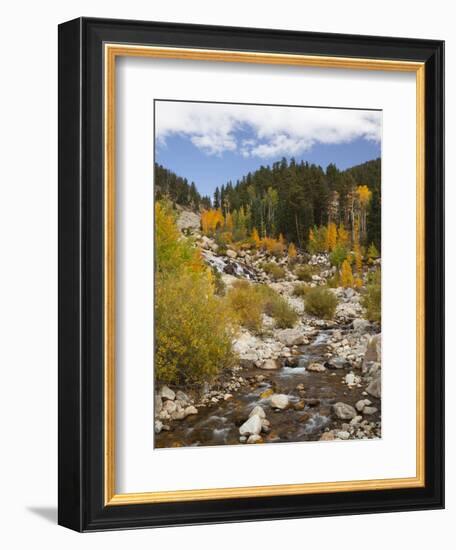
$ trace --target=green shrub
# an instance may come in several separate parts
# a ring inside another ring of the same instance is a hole
[[[256,289],[259,301],[261,301],[263,308],[263,312],[274,319],[278,328],[290,328],[294,326],[298,320],[298,316],[294,309],[289,305],[288,301],[271,288],[266,285],[259,285]]]
[[[307,313],[322,319],[332,319],[334,315],[338,302],[337,297],[328,289],[320,287],[310,288],[305,297],[305,309]]]
[[[308,265],[301,265],[295,269],[295,274],[300,281],[308,282],[312,281],[312,277],[314,273],[314,270],[312,266]]]
[[[273,262],[270,262],[262,264],[262,268],[272,279],[276,281],[277,280],[282,279],[285,277],[286,273],[284,268]]]
[[[304,298],[306,294],[307,294],[311,287],[303,283],[298,283],[300,284],[295,285],[293,289],[293,295],[297,297]]]
[[[226,285],[223,280],[221,273],[214,267],[212,267],[211,270],[214,289],[215,294],[219,296],[224,296],[226,293]]]
[[[366,313],[365,317],[370,321],[377,322],[381,322],[381,273],[379,269],[374,272],[369,274],[368,279],[368,283],[361,301],[362,306],[366,309]]]
[[[329,256],[329,258],[331,265],[336,266],[339,270],[341,266],[343,262],[343,261],[347,259],[348,253],[346,248],[340,245],[337,245],[333,251]]]
[[[245,281],[236,281],[228,292],[227,295],[228,304],[241,325],[254,332],[260,332],[262,327],[262,318],[263,306],[261,300],[258,299],[258,294],[255,290],[254,286]]]

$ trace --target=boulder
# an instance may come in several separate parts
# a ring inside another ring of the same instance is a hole
[[[161,397],[172,401],[175,399],[175,392],[172,390],[167,386],[163,386],[161,390],[160,395]]]
[[[184,409],[185,413],[186,416],[198,414],[198,410],[195,406],[191,405],[192,406],[189,406]]]
[[[374,414],[379,410],[375,407],[367,406],[365,406],[362,412],[365,415],[370,415]]]
[[[346,404],[342,402],[339,402],[335,404],[334,403],[333,408],[334,414],[339,418],[345,420],[349,420],[357,416],[355,408],[350,405]]]
[[[337,438],[340,439],[344,440],[348,440],[350,436],[350,433],[347,431],[338,431],[336,434]]]
[[[167,400],[163,405],[163,410],[167,412],[169,414],[171,414],[176,411],[177,407],[176,403],[173,401]]]
[[[248,437],[247,442],[249,444],[262,443],[263,441],[262,437],[261,436],[257,434],[253,434]]]
[[[155,398],[155,415],[158,415],[162,409],[162,404],[163,406],[162,400],[160,396],[156,395]]]
[[[261,419],[265,419],[266,418],[266,414],[264,410],[261,406],[257,405],[252,410],[249,415],[249,418],[255,415],[258,415]]]
[[[279,361],[275,359],[267,359],[267,360],[263,362],[259,368],[263,370],[276,370],[282,367]]]
[[[237,253],[233,250],[229,249],[226,252],[226,256],[227,256],[232,259],[235,259],[237,257]]]
[[[378,377],[372,380],[369,384],[366,389],[367,393],[371,395],[376,398],[380,398],[381,396],[381,378],[379,375]]]
[[[333,432],[329,431],[330,432],[325,432],[321,435],[320,440],[321,441],[331,441],[335,439],[335,436]]]
[[[176,392],[175,399],[180,401],[187,402],[190,400],[187,394],[180,390],[179,390]]]
[[[306,368],[307,371],[314,372],[323,372],[326,370],[325,366],[319,363],[313,362],[315,363],[310,363]]]
[[[276,336],[279,341],[286,346],[301,345],[306,343],[307,339],[303,333],[299,329],[295,328],[287,328],[289,329],[284,329],[277,332]]]
[[[381,332],[371,337],[368,344],[364,358],[364,364],[368,362],[374,362],[381,363]]]
[[[281,394],[273,394],[270,398],[270,402],[272,407],[274,408],[283,409],[287,408],[289,404],[289,398],[287,395]]]
[[[239,430],[240,435],[257,435],[261,432],[262,426],[262,419],[256,414],[252,416],[243,424],[242,424]]]

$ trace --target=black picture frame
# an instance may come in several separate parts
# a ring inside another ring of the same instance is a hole
[[[242,28],[85,18],[79,18],[59,25],[59,405],[58,524],[79,531],[90,531],[175,525],[198,524],[432,509],[444,508],[444,45],[442,41]],[[104,506],[103,431],[103,169],[103,46],[105,42],[143,44],[197,48],[361,58],[417,61],[425,63],[425,255],[425,488],[394,489],[166,503]]]

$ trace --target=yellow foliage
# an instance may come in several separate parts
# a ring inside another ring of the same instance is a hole
[[[357,193],[360,204],[364,207],[369,203],[372,193],[369,189],[367,185],[361,185],[357,187]]]
[[[211,209],[209,210],[204,210],[201,215],[201,224],[202,230],[206,235],[213,234],[218,227],[223,225],[225,220],[221,209]]]
[[[327,249],[332,252],[335,248],[337,243],[337,228],[335,223],[332,222],[328,224],[327,235],[326,234],[327,242]]]
[[[297,250],[295,245],[293,244],[295,243],[290,243],[288,249],[288,257],[290,261],[294,261],[296,259],[297,255]]]
[[[259,248],[261,243],[261,240],[259,236],[258,231],[256,228],[253,228],[252,234],[251,237],[254,243],[256,248]]]
[[[342,222],[339,226],[338,231],[338,235],[337,237],[338,243],[341,247],[345,248],[348,246],[349,240],[349,235],[347,231],[344,227],[343,223]]]
[[[345,259],[342,264],[341,271],[341,282],[342,286],[346,288],[349,287],[353,287],[354,281],[352,271],[349,262]]]

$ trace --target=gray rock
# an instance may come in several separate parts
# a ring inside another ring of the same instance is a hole
[[[366,389],[367,393],[371,395],[376,398],[380,398],[381,396],[381,378],[379,375],[378,377],[371,381],[367,387]]]
[[[270,398],[270,402],[272,407],[274,408],[283,409],[287,408],[289,404],[289,398],[287,395],[281,394],[272,394]]]
[[[265,419],[266,418],[266,414],[264,410],[261,406],[257,405],[252,410],[249,415],[249,418],[255,415],[258,415],[261,419]]]
[[[261,432],[262,426],[262,419],[257,415],[253,415],[245,422],[240,426],[239,431],[240,435],[257,435]]]
[[[303,333],[299,329],[295,328],[290,328],[288,329],[284,329],[277,332],[276,336],[279,341],[286,346],[301,345],[305,343],[307,339]]]
[[[190,400],[187,394],[180,390],[179,389],[176,393],[175,398],[177,400],[184,401],[182,402],[187,402]]]
[[[160,393],[161,397],[162,397],[169,400],[174,400],[175,398],[175,392],[172,390],[167,386],[163,386]]]
[[[337,438],[340,439],[344,440],[348,440],[350,436],[350,433],[347,431],[338,431],[336,434]]]
[[[171,413],[171,418],[174,420],[181,420],[185,418],[186,414],[184,409],[181,408]]]
[[[379,410],[375,407],[367,406],[365,406],[362,412],[365,415],[370,415],[374,414]]]
[[[341,419],[345,420],[349,420],[357,416],[355,408],[350,405],[346,404],[342,402],[337,403],[333,405],[333,410],[336,416]]]

